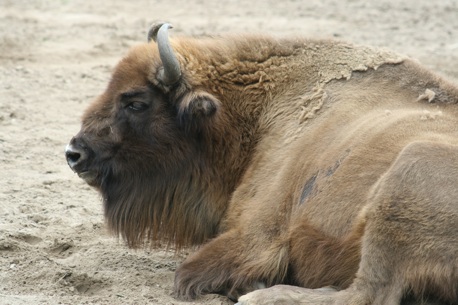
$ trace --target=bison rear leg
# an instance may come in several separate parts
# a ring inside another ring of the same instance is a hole
[[[362,243],[362,256],[360,266],[353,284],[345,291],[339,293],[337,304],[400,304],[402,299],[409,294],[419,301],[429,299],[446,304],[458,304],[458,175],[458,147],[429,142],[427,143],[412,143],[404,149],[388,172],[383,176],[375,187],[366,210],[366,225]]]
[[[458,216],[458,147],[433,143],[413,143],[404,149],[392,166],[376,185],[365,209],[361,214],[360,221],[365,223],[361,246],[361,259],[355,280],[347,289],[337,292],[324,293],[320,290],[316,290],[287,286],[275,286],[267,289],[255,291],[239,299],[242,305],[259,304],[296,304],[347,305],[448,304],[458,304]]]

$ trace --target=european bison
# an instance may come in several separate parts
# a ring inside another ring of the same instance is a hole
[[[84,113],[81,130],[65,149],[69,165],[82,178],[101,192],[108,226],[132,247],[160,240],[180,248],[203,245],[176,270],[175,287],[179,298],[191,299],[207,293],[222,293],[233,299],[258,288],[275,286],[240,297],[240,304],[267,304],[278,302],[305,304],[400,304],[408,299],[458,305],[458,87],[427,70],[411,59],[386,51],[334,41],[297,38],[289,39],[255,35],[168,39],[168,24],[158,24],[149,31],[149,43],[134,47],[115,69],[107,89]]]

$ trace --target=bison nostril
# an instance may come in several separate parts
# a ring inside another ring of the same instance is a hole
[[[76,163],[80,158],[81,154],[77,152],[66,152],[66,157],[69,162]]]
[[[69,166],[70,166],[74,171],[76,166],[82,163],[86,158],[86,153],[83,149],[71,144],[66,147],[65,151],[65,155]]]

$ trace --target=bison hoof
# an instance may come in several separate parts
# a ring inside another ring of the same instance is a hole
[[[295,304],[306,305],[330,305],[334,303],[336,290],[330,287],[315,289],[309,289],[300,287],[284,285],[277,285],[269,288],[257,290],[241,297],[236,305],[264,305],[273,304],[280,305],[285,304],[291,305]]]

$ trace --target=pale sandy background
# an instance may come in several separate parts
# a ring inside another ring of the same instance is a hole
[[[87,186],[67,167],[63,153],[65,145],[78,130],[80,116],[92,99],[105,88],[114,65],[131,45],[145,41],[148,25],[154,20],[169,20],[176,27],[171,34],[206,34],[228,32],[269,32],[279,35],[303,34],[312,37],[334,37],[359,43],[386,47],[416,58],[432,69],[454,80],[458,80],[458,0],[386,0],[370,1],[342,0],[212,1],[208,0],[180,1],[122,0],[108,1],[58,0],[0,0],[0,304],[188,304],[173,299],[173,271],[187,253],[178,256],[163,250],[129,250],[106,233],[98,194]],[[194,304],[231,304],[222,297],[207,296]]]

